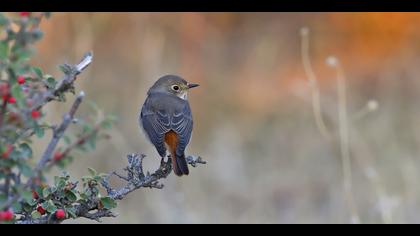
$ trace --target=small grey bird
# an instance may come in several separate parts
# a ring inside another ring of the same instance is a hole
[[[141,110],[140,119],[140,123],[144,130],[148,138],[152,143],[161,157],[165,157],[167,149],[171,157],[174,173],[179,176],[190,174],[184,152],[190,140],[193,127],[192,113],[188,101],[188,90],[200,85],[196,84],[191,84],[179,76],[173,75],[167,75],[158,79],[148,91],[147,97]]]

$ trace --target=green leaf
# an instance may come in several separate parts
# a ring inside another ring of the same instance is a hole
[[[85,193],[80,193],[80,197],[83,201],[84,200],[88,199],[89,196]]]
[[[38,219],[42,217],[42,215],[36,210],[31,213],[31,217],[34,219]]]
[[[34,175],[33,169],[26,163],[20,163],[18,166],[18,168],[22,174],[26,177],[33,177]]]
[[[55,88],[56,84],[57,84],[56,80],[52,77],[48,77],[46,80],[46,83],[49,88]]]
[[[31,147],[26,143],[23,143],[19,145],[20,151],[21,149],[21,154],[23,157],[32,158],[33,154]]]
[[[14,86],[13,84],[11,91],[12,95],[16,100],[18,104],[20,107],[24,107],[25,106],[24,97],[22,92],[22,88],[17,84],[15,84]]]
[[[12,208],[14,212],[21,212],[22,210],[22,204],[20,202],[16,202],[12,204]]]
[[[65,74],[66,74],[66,75],[71,73],[72,69],[72,67],[70,65],[66,64],[62,64],[58,66],[61,71]]]
[[[32,67],[32,71],[37,75],[37,77],[42,79],[43,78],[43,74],[42,70],[38,67]]]
[[[103,197],[100,199],[102,204],[103,204],[104,208],[110,210],[108,209],[112,209],[116,207],[117,205],[116,201],[113,199],[109,197]]]
[[[49,199],[47,207],[45,208],[47,212],[52,213],[54,213],[57,209],[57,208],[51,199],[50,201]]]
[[[50,189],[52,193],[54,193],[58,190],[57,187],[53,186],[51,186]]]
[[[50,188],[48,187],[47,187],[43,189],[42,192],[43,198],[48,198],[48,196],[52,193]]]
[[[43,137],[45,133],[44,129],[37,125],[36,125],[34,129],[34,131],[36,135],[38,138],[42,138]]]
[[[63,102],[67,101],[66,100],[65,94],[63,93],[59,93],[58,96],[58,101]]]
[[[71,190],[70,191],[66,191],[65,195],[69,200],[69,201],[73,202],[77,201],[77,196],[75,192]]]
[[[92,176],[96,176],[97,175],[97,171],[92,168],[90,168],[88,167],[89,174]]]
[[[25,204],[25,202],[22,206],[22,210],[26,212],[31,212],[35,206],[37,204],[36,202],[34,206],[33,204],[32,206],[28,204]]]
[[[43,201],[45,202],[41,203],[42,208],[45,209],[48,207],[49,203],[48,201]]]
[[[7,59],[8,57],[8,53],[9,49],[8,42],[6,41],[1,41],[0,44],[0,59],[3,60]]]
[[[22,191],[21,193],[21,197],[22,197],[24,201],[28,202],[32,200],[33,199],[32,196],[32,191]]]
[[[74,219],[77,218],[76,211],[77,210],[73,207],[66,207],[65,210],[69,215],[70,217]]]
[[[97,182],[101,182],[103,178],[99,175],[95,175],[97,176],[94,176],[94,180]]]
[[[29,206],[33,207],[37,205],[37,200],[32,198],[31,200],[26,202]]]
[[[24,48],[20,48],[14,52],[17,58],[16,63],[17,63],[29,60],[29,58],[34,54],[33,49],[29,48],[25,49]]]
[[[65,179],[61,177],[55,176],[54,178],[55,186],[59,189],[65,188],[63,187],[67,184],[66,183]]]

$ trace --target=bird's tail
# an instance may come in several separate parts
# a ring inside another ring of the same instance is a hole
[[[172,164],[174,172],[177,176],[188,175],[189,173],[188,165],[186,160],[185,155],[176,155],[176,153],[172,153],[171,156],[172,160]]]
[[[165,134],[165,142],[168,146],[169,151],[170,151],[172,162],[172,166],[175,174],[179,176],[186,175],[190,174],[189,173],[187,162],[184,153],[178,155],[176,150],[177,148],[178,142],[178,138],[177,134],[173,131],[171,131]]]

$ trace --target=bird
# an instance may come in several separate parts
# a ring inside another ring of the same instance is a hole
[[[147,96],[140,112],[139,122],[143,129],[148,139],[155,147],[157,151],[162,158],[169,152],[174,173],[178,176],[188,175],[189,171],[185,155],[185,150],[191,138],[193,127],[193,119],[191,110],[188,99],[188,90],[199,86],[199,84],[190,83],[181,77],[176,75],[166,75],[159,78],[150,88],[147,93]]]

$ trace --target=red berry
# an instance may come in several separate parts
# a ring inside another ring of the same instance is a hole
[[[33,110],[31,113],[32,118],[34,119],[38,119],[41,115],[41,113],[37,110]]]
[[[66,215],[65,211],[62,209],[58,209],[55,213],[56,218],[59,219],[64,219]]]
[[[0,212],[0,221],[9,221],[13,220],[14,214],[12,210],[6,210],[8,211],[4,211]]]
[[[46,212],[46,210],[40,205],[39,205],[36,210],[42,215],[44,215]]]
[[[62,159],[63,155],[60,151],[59,151],[55,152],[55,153],[53,157],[53,160],[56,161],[60,161]]]
[[[34,190],[33,189],[32,194],[33,199],[39,199],[39,197],[38,193]]]
[[[26,80],[24,76],[18,76],[17,79],[18,84],[22,85],[23,84],[27,81]]]
[[[8,103],[12,104],[16,103],[16,99],[14,97],[10,96],[7,100]]]
[[[26,17],[30,15],[30,12],[19,12],[19,15],[22,17]]]
[[[8,158],[10,154],[13,150],[13,146],[12,145],[8,145],[6,151],[5,150],[2,154],[2,158]]]

